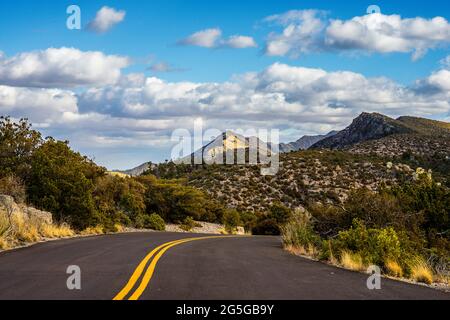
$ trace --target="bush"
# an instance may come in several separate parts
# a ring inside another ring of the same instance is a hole
[[[254,213],[253,212],[241,211],[240,214],[240,220],[246,232],[250,232],[251,231],[253,226],[255,225],[258,219],[257,220],[257,215]]]
[[[280,203],[276,203],[271,206],[271,207],[269,211],[269,215],[271,219],[274,219],[277,223],[281,225],[288,222],[288,221],[292,215],[292,211],[288,208]]]
[[[355,220],[353,227],[348,230],[340,232],[336,242],[340,252],[348,251],[361,254],[364,264],[374,264],[383,266],[385,261],[389,259],[399,261],[402,255],[402,247],[398,235],[392,228],[376,229],[369,229],[363,224],[359,220]]]
[[[223,223],[225,227],[225,230],[229,233],[233,233],[240,223],[240,217],[239,213],[235,210],[231,209],[225,211],[225,213],[223,217]]]
[[[220,211],[217,207],[217,203],[211,205],[212,203],[203,192],[195,188],[183,185],[181,180],[159,180],[153,176],[144,176],[136,179],[141,183],[146,186],[145,198],[146,212],[149,214],[154,212],[160,215],[166,221],[175,222],[182,221],[187,217],[192,217],[198,220],[215,220],[213,216],[217,213],[220,214]]]
[[[307,248],[311,246],[316,247],[321,245],[321,241],[320,237],[314,232],[311,221],[311,217],[308,212],[297,212],[294,216],[288,223],[281,228],[283,239],[284,244],[299,247]]]
[[[145,228],[159,231],[164,231],[165,229],[165,223],[163,219],[157,214],[154,213],[154,214],[144,216],[144,226]]]
[[[195,222],[195,220],[191,217],[186,217],[183,222],[179,227],[183,230],[186,231],[191,231],[194,227],[198,227],[202,226]]]

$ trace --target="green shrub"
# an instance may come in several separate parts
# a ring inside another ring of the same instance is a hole
[[[189,216],[185,218],[182,224],[180,224],[180,228],[185,231],[190,231],[195,227],[201,227],[201,225],[196,222],[195,221],[192,217]]]
[[[235,210],[234,209],[230,209],[225,211],[223,218],[223,223],[225,227],[225,230],[229,233],[233,233],[240,223],[240,217],[239,213]]]
[[[240,220],[242,224],[244,227],[245,231],[250,232],[253,227],[256,223],[258,219],[256,214],[252,212],[242,211],[240,213]]]
[[[35,150],[31,158],[31,171],[27,180],[27,188],[29,200],[39,208],[52,212],[57,220],[62,221],[67,221],[74,229],[82,230],[88,227],[103,223],[101,214],[96,210],[93,195],[93,180],[104,173],[103,169],[97,166],[90,160],[71,150],[67,142],[57,141],[50,138],[36,150]]]
[[[281,228],[283,239],[284,245],[290,245],[298,247],[302,247],[306,248],[310,246],[317,247],[321,246],[321,241],[320,236],[315,233],[312,226],[310,214],[306,212],[300,212],[295,214],[293,218],[285,225]]]
[[[340,252],[349,251],[355,253],[360,253],[365,264],[374,264],[382,266],[388,260],[392,260],[397,261],[401,260],[403,251],[399,237],[396,231],[392,228],[374,229],[368,229],[360,220],[355,220],[353,226],[348,230],[340,232],[336,240],[336,244]]]
[[[165,229],[165,223],[163,219],[157,214],[154,213],[154,214],[144,216],[144,226],[145,228],[159,231],[164,231]]]
[[[287,222],[290,218],[292,215],[292,210],[281,204],[281,203],[277,202],[270,207],[269,214],[270,218],[275,220],[278,224],[283,224]]]

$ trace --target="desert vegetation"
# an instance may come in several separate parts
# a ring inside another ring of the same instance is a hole
[[[380,266],[385,274],[395,277],[403,277],[426,283],[443,282],[448,284],[450,273],[450,190],[432,180],[426,171],[417,176],[415,180],[392,187],[383,186],[376,192],[365,189],[353,190],[341,205],[312,205],[305,210],[296,212],[287,224],[282,227],[283,240],[286,247],[291,251],[313,256],[318,259],[328,261],[353,270],[364,271],[370,265]]]

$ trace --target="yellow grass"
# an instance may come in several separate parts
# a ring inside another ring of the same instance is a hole
[[[52,238],[60,238],[73,236],[75,233],[69,226],[64,224],[60,225],[48,224],[42,224],[40,230],[41,235],[45,237]]]
[[[9,244],[7,240],[0,236],[0,249],[3,250],[7,249],[9,248]]]
[[[22,243],[32,243],[48,238],[57,238],[73,236],[75,233],[69,226],[64,224],[62,225],[49,224],[35,217],[28,218],[21,215],[15,214],[11,216],[11,223],[6,217],[4,213],[0,212],[0,232],[0,249],[8,249],[21,244]]]
[[[367,269],[366,268],[363,262],[361,255],[357,253],[353,253],[348,251],[343,251],[341,254],[341,258],[340,263],[342,267],[352,270],[360,271],[364,271]]]
[[[427,284],[431,284],[433,281],[433,273],[431,269],[427,263],[422,259],[417,258],[419,259],[416,259],[411,267],[411,278],[418,282],[426,283]]]
[[[10,226],[9,221],[6,215],[3,211],[0,211],[0,236],[3,236],[5,232],[9,229]]]
[[[331,240],[329,240],[328,243],[329,250],[330,254],[329,261],[331,264],[337,265],[338,263],[337,259],[335,258],[331,244]]]
[[[123,232],[125,229],[125,227],[119,224],[115,224],[114,226],[115,232]]]
[[[314,257],[317,255],[317,251],[315,247],[311,244],[306,247],[304,246],[299,246],[289,245],[285,246],[285,250],[295,255],[305,256]]]
[[[83,235],[95,235],[102,234],[104,233],[103,226],[99,225],[98,225],[94,227],[89,227],[82,231],[81,232],[80,234]]]
[[[385,266],[388,272],[391,276],[397,277],[401,277],[403,276],[403,272],[402,268],[396,261],[392,260],[387,260],[385,264]]]
[[[39,240],[40,236],[39,231],[39,227],[38,223],[34,220],[30,219],[25,220],[22,216],[14,215],[12,218],[13,230],[14,238],[20,241],[27,242],[34,242]]]

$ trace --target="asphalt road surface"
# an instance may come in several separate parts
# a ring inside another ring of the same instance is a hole
[[[169,299],[182,300],[248,300],[349,299],[450,299],[450,293],[386,279],[381,279],[381,290],[369,290],[366,285],[368,275],[340,269],[292,255],[282,250],[280,239],[276,237],[209,237],[204,235],[148,232],[112,235],[64,240],[38,244],[31,247],[0,253],[0,300],[30,299],[59,300],[85,299],[118,300],[165,300]],[[67,285],[67,268],[72,265],[79,266],[81,273],[81,290],[68,290]],[[177,240],[199,238],[203,239],[173,242]]]

